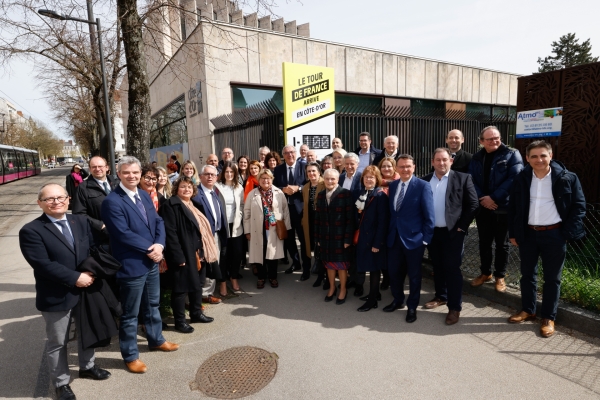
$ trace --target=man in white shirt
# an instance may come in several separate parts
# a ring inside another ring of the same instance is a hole
[[[522,311],[508,318],[510,323],[519,323],[536,318],[538,260],[541,256],[544,280],[541,313],[542,320],[540,333],[544,337],[551,337],[555,331],[554,325],[560,293],[561,276],[566,254],[566,241],[580,240],[585,234],[583,220],[586,210],[584,194],[578,178],[575,174],[567,170],[562,163],[552,160],[552,149],[550,143],[540,140],[527,145],[526,156],[528,164],[514,180],[509,200],[508,221],[509,239],[512,244],[519,247],[522,276],[520,282],[522,305]]]

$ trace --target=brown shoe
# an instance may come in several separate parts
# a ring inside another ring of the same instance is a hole
[[[471,281],[471,286],[476,287],[483,285],[485,282],[489,281],[492,277],[492,275],[486,275],[482,274],[480,275]]]
[[[543,318],[541,324],[540,332],[543,337],[547,338],[551,336],[555,333],[554,321],[549,319]]]
[[[166,341],[164,343],[159,346],[150,348],[151,351],[159,351],[170,352],[175,351],[180,347],[178,346],[180,345]]]
[[[506,286],[505,279],[503,278],[496,277],[495,286],[495,290],[498,292],[502,293],[506,291]]]
[[[447,301],[441,299],[436,297],[432,300],[426,303],[425,303],[424,307],[427,309],[433,309],[440,306],[447,304]]]
[[[520,313],[515,314],[508,318],[508,322],[511,323],[521,323],[530,320],[535,320],[536,316],[535,314],[530,314],[524,311],[518,312]]]
[[[146,366],[143,362],[138,359],[137,359],[131,362],[125,362],[125,364],[128,370],[133,373],[144,373],[148,370]]]
[[[203,303],[214,304],[218,304],[222,302],[222,300],[216,297],[212,296],[206,296],[208,297],[203,297],[202,300]]]
[[[453,310],[449,310],[449,311],[445,320],[445,322],[447,325],[451,325],[455,324],[459,321],[460,311]]]

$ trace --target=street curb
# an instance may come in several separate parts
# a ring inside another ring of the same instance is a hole
[[[583,333],[600,339],[600,315],[594,313],[580,308],[560,300],[557,313],[556,324]],[[504,294],[496,291],[493,284],[485,284],[479,287],[473,287],[470,285],[471,279],[463,277],[463,293],[472,295],[492,301],[501,305],[511,307],[518,311],[521,311],[521,297],[519,291],[509,286]],[[423,263],[424,277],[433,281],[431,276],[432,268],[429,264]],[[541,301],[537,300],[536,309],[541,310]]]

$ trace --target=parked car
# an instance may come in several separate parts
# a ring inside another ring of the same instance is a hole
[[[55,168],[56,165],[55,162],[51,162],[47,164],[48,168]]]

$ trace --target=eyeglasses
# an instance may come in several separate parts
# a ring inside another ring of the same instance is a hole
[[[292,155],[296,153],[295,151],[288,151],[283,153],[285,155]]]
[[[272,178],[268,177],[261,177],[260,180],[264,181],[268,181],[272,180]]]
[[[411,165],[409,166],[398,166],[395,168],[402,169],[410,169],[414,167]]]
[[[202,175],[206,177],[213,177],[213,178],[217,176],[217,174],[209,173],[203,173]]]
[[[48,204],[57,203],[64,203],[68,198],[68,196],[60,196],[56,197],[51,197],[43,199],[40,200]]]
[[[488,138],[482,139],[487,142],[500,141],[501,139],[501,137],[499,136],[497,137]]]
[[[222,154],[233,154],[233,152],[224,152],[226,151],[222,152]]]
[[[155,177],[145,176],[142,178],[147,182],[157,182],[158,180],[159,179]]]

